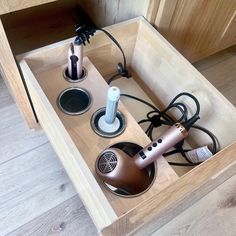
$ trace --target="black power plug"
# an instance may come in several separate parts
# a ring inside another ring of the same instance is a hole
[[[117,69],[119,74],[123,77],[126,77],[127,79],[131,77],[131,76],[128,71],[127,68],[125,68],[123,64],[120,62],[117,64]]]

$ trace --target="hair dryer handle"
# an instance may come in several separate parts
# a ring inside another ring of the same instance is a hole
[[[187,137],[188,133],[188,132],[182,124],[178,123],[176,123],[168,129],[165,133],[149,144],[143,149],[137,153],[134,157],[135,164],[137,165],[139,169],[142,169],[146,167],[151,163],[153,162],[170,148],[174,146],[182,140]]]

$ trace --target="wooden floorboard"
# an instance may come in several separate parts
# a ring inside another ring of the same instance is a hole
[[[150,236],[175,236],[179,235],[186,236],[212,236],[210,235],[219,236],[236,236],[236,221],[235,208],[236,202],[235,193],[236,195],[235,186],[236,176],[234,175],[229,179],[186,210],[179,215]]]
[[[1,78],[0,79],[0,235],[94,235],[96,230],[89,216],[63,168],[56,154],[49,143],[47,138],[42,130],[30,130],[24,121]]]
[[[16,107],[9,107],[10,111],[0,110],[0,117],[2,113],[10,115],[4,118],[1,122],[0,144],[0,164],[25,153],[28,151],[48,142],[48,140],[44,133],[40,131],[29,130],[26,124],[22,119],[18,121],[20,114],[14,114]],[[12,119],[12,115],[15,115],[16,120]]]
[[[0,231],[4,235],[37,217],[66,200],[76,195],[76,193],[68,177],[60,163],[59,163],[57,158],[49,143],[47,143],[32,150],[5,163],[0,166]]]
[[[203,71],[204,70],[212,67],[215,68],[217,67],[217,64],[220,65],[220,63],[229,58],[232,58],[232,52],[231,54],[228,50],[224,50],[222,51],[221,51],[208,57],[201,60],[193,64],[199,71]]]
[[[236,106],[236,53],[231,51],[230,48],[229,50],[225,50],[223,51],[213,55],[194,64],[195,67],[214,85],[230,102]]]
[[[23,123],[22,117],[20,115],[18,110],[17,109],[16,105],[13,103],[14,104],[10,104],[7,106],[0,108],[0,115],[1,119],[0,126],[1,134],[6,133],[8,128],[10,128],[10,126],[14,126],[20,123]],[[4,130],[5,128],[5,132]]]
[[[38,236],[58,235],[63,236],[77,236],[82,235],[91,236],[97,234],[96,230],[91,220],[87,215],[87,213],[84,207],[80,201],[78,196],[75,196],[70,199],[66,201],[33,220],[27,224],[7,235],[8,236],[23,236],[21,235],[27,236],[31,235]]]
[[[14,103],[14,102],[11,96],[6,88],[5,84],[4,84],[2,79],[1,78],[0,76],[0,109],[2,109],[9,106],[9,105],[13,105]],[[2,113],[1,114],[2,116]]]
[[[43,144],[49,141],[42,130],[35,131],[28,128],[26,123],[23,119],[17,107],[9,93],[2,79],[0,77],[0,145],[0,164],[18,156]]]

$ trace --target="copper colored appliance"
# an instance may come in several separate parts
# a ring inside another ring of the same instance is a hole
[[[149,144],[135,155],[132,159],[127,154],[120,150],[116,148],[110,148],[103,151],[98,157],[96,161],[96,171],[99,177],[106,183],[115,187],[120,188],[132,194],[136,194],[141,192],[148,188],[150,182],[146,168],[149,164],[153,162],[160,156],[170,148],[188,136],[188,132],[182,124],[176,123],[168,129],[165,133]]]

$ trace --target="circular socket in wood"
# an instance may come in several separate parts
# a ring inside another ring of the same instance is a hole
[[[72,88],[68,88],[64,90],[59,94],[57,104],[58,102],[58,107],[59,107],[61,111],[69,115],[80,115],[86,112],[90,107],[92,103],[92,99],[90,93],[84,89],[78,87],[74,87]]]

